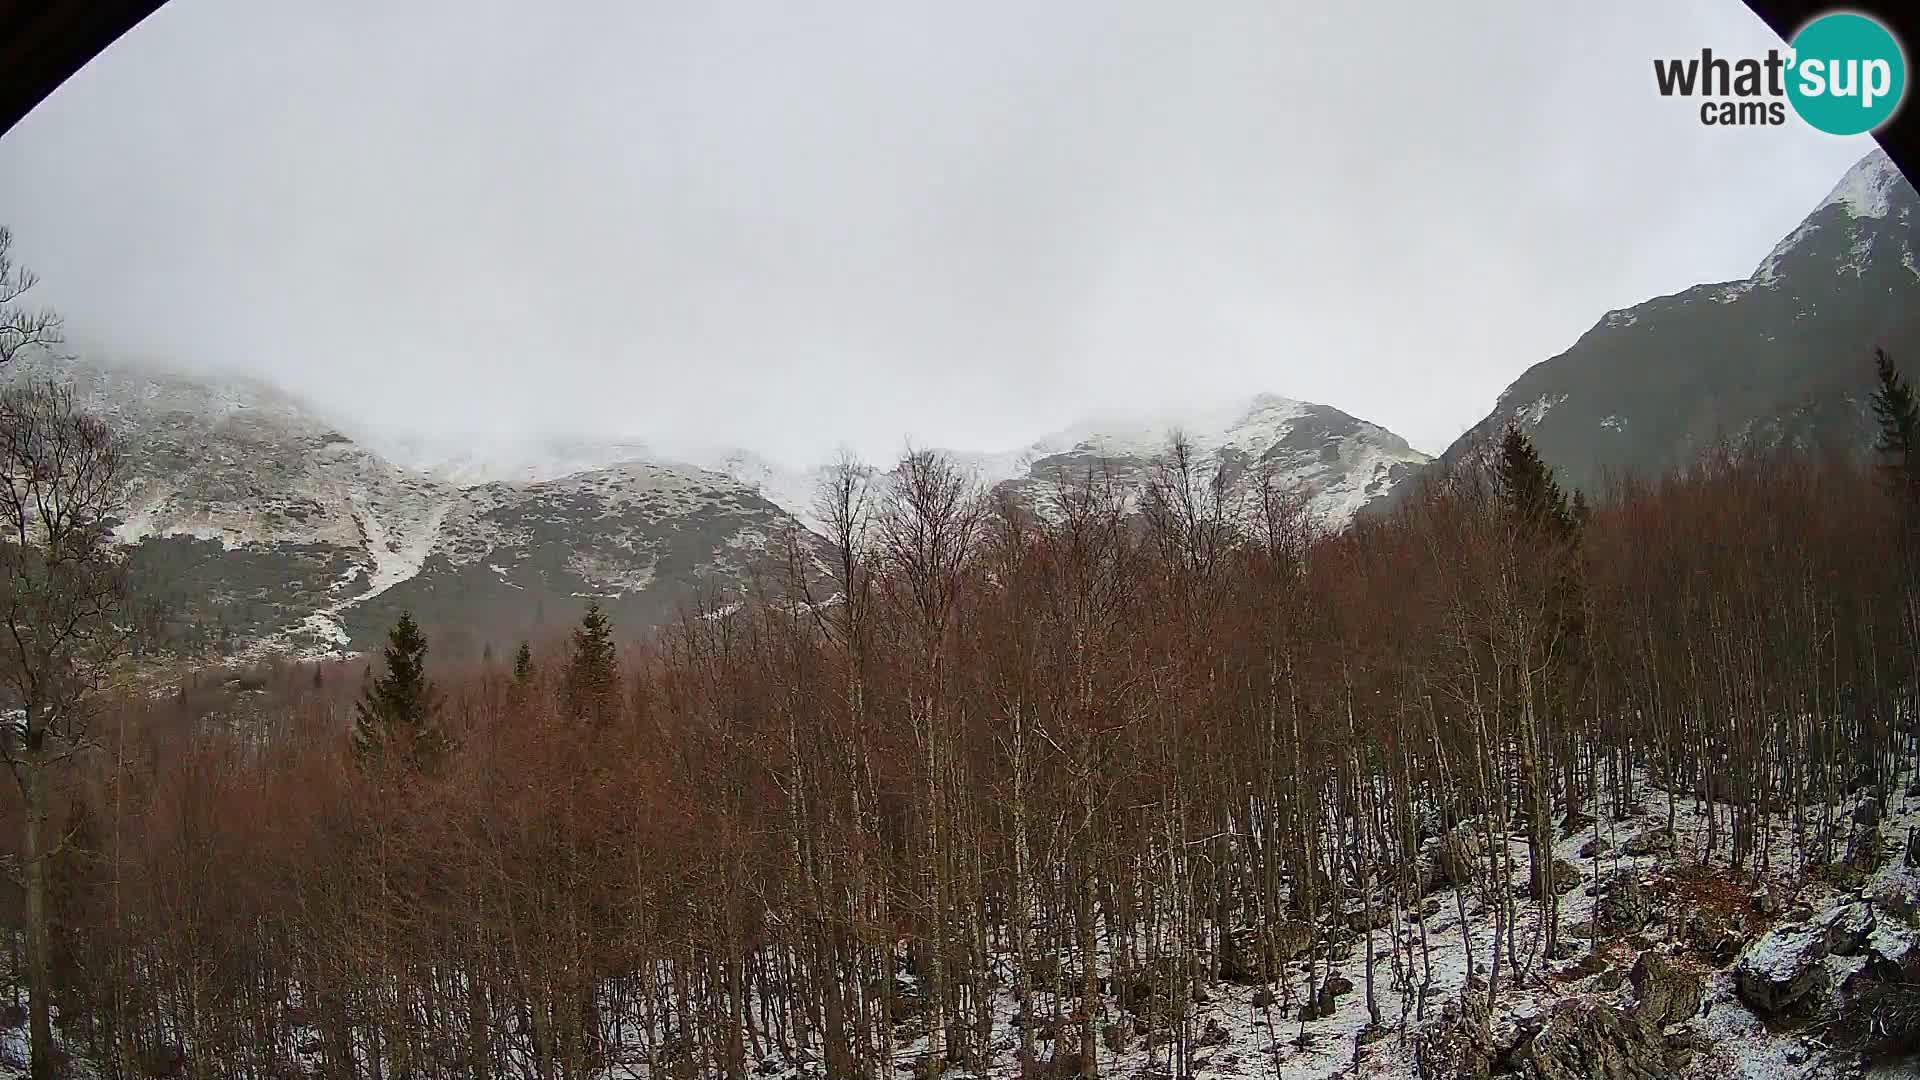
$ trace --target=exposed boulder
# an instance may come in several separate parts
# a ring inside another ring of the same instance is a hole
[[[1630,977],[1636,993],[1636,1001],[1629,1011],[1630,1017],[1656,1031],[1688,1020],[1699,1012],[1704,994],[1704,981],[1700,974],[1678,966],[1660,953],[1649,951],[1641,954],[1633,966]]]
[[[1298,1009],[1297,1018],[1303,1022],[1326,1018],[1334,1015],[1337,1008],[1336,997],[1353,991],[1354,983],[1342,976],[1330,973],[1328,977]]]
[[[1663,854],[1670,854],[1675,849],[1675,837],[1672,831],[1663,827],[1646,829],[1628,839],[1622,846],[1623,852],[1629,856],[1641,856]]]
[[[1877,922],[1874,932],[1867,942],[1866,954],[1874,964],[1902,967],[1911,967],[1920,962],[1920,932],[1911,927],[1886,919],[1882,919]]]
[[[1878,910],[1889,913],[1907,922],[1912,922],[1920,917],[1920,877],[1910,874],[1899,874],[1882,878],[1869,889],[1868,897]]]
[[[1631,872],[1623,871],[1614,874],[1601,885],[1596,911],[1596,920],[1601,931],[1610,934],[1634,933],[1644,927],[1651,918],[1652,906],[1645,890]]]
[[[1430,871],[1428,878],[1429,888],[1444,888],[1465,886],[1473,882],[1475,870],[1483,853],[1483,846],[1477,833],[1464,824],[1429,844],[1428,861]]]
[[[1680,940],[1686,947],[1716,968],[1723,968],[1734,962],[1745,943],[1742,931],[1736,923],[1723,916],[1707,911],[1696,909],[1687,914],[1679,928]]]
[[[1647,1025],[1630,1021],[1607,1005],[1570,1000],[1555,1007],[1544,1028],[1522,1047],[1516,1054],[1522,1075],[1532,1080],[1661,1080],[1674,1074],[1677,1063],[1663,1038]]]
[[[1734,979],[1737,996],[1760,1016],[1803,1015],[1814,1010],[1824,998],[1828,977],[1823,961],[1826,954],[1827,938],[1825,928],[1800,922],[1774,928],[1745,948],[1734,963]]]
[[[1272,924],[1263,941],[1261,932],[1248,926],[1228,932],[1222,943],[1219,975],[1222,980],[1239,985],[1254,985],[1272,982],[1277,978],[1280,965],[1306,954],[1313,944],[1314,934],[1312,925],[1303,921],[1288,919]]]
[[[1562,972],[1563,976],[1570,980],[1584,979],[1605,972],[1611,965],[1604,955],[1590,951],[1582,954]]]
[[[1437,1019],[1414,1033],[1411,1040],[1417,1075],[1423,1080],[1485,1080],[1490,1074],[1494,1053],[1494,1046],[1484,997],[1477,993],[1467,993],[1461,1000],[1447,1004]]]
[[[1314,935],[1313,925],[1301,920],[1282,920],[1274,925],[1271,932],[1272,950],[1275,957],[1282,963],[1296,959],[1306,954],[1312,946]]]
[[[1585,875],[1571,862],[1557,857],[1552,860],[1552,889],[1558,895],[1564,895],[1584,883]]]
[[[1862,955],[1874,930],[1876,921],[1871,906],[1863,901],[1838,906],[1823,918],[1826,935],[1826,952],[1832,955],[1850,957]]]
[[[1363,934],[1371,930],[1385,929],[1390,923],[1390,911],[1383,906],[1356,906],[1345,914],[1344,925],[1355,934]]]

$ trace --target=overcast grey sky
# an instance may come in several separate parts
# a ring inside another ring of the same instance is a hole
[[[1805,128],[1707,129],[1690,104],[1654,92],[1651,58],[1692,52],[1755,53],[1779,42],[1738,0],[1308,4],[1263,0],[867,0],[622,2],[174,0],[92,63],[0,141],[0,216],[76,333],[177,364],[260,373],[373,426],[448,432],[549,432],[737,443],[801,464],[845,441],[876,458],[915,442],[983,450],[1007,448],[1090,414],[1270,391],[1329,404],[1386,425],[1433,453],[1476,420],[1525,367],[1565,348],[1606,311],[1698,282],[1743,277],[1871,144]]]

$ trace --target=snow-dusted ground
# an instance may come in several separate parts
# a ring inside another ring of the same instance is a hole
[[[1666,793],[1646,787],[1637,810],[1616,818],[1603,800],[1596,809],[1597,824],[1557,841],[1555,854],[1580,869],[1584,881],[1562,897],[1561,934],[1578,952],[1567,961],[1538,960],[1523,985],[1504,970],[1491,1023],[1497,1035],[1532,1026],[1558,1002],[1575,999],[1602,1002],[1624,1011],[1634,1003],[1634,988],[1624,977],[1610,990],[1602,973],[1579,975],[1597,901],[1586,886],[1620,872],[1632,874],[1657,898],[1655,919],[1643,932],[1647,947],[1706,977],[1702,1013],[1684,1025],[1704,1037],[1704,1045],[1678,1077],[1699,1080],[1809,1080],[1848,1074],[1806,1030],[1765,1025],[1734,996],[1731,969],[1712,970],[1674,940],[1695,897],[1723,893],[1731,881],[1742,894],[1769,887],[1784,905],[1807,904],[1824,921],[1884,882],[1915,876],[1893,850],[1909,826],[1920,826],[1920,800],[1898,796],[1881,832],[1888,842],[1885,861],[1863,890],[1842,893],[1819,879],[1801,880],[1794,832],[1785,820],[1776,820],[1766,834],[1768,873],[1732,876],[1725,851],[1703,862],[1708,826],[1704,813],[1688,798],[1675,803],[1675,853],[1624,856],[1621,845],[1637,833],[1667,825]],[[1470,948],[1474,970],[1485,978],[1493,937],[1492,912],[1471,888],[1463,897],[1451,889],[1430,894],[1423,955],[1418,924],[1400,919],[1374,935],[1376,992],[1385,1033],[1362,1045],[1370,1020],[1365,1002],[1365,937],[1330,969],[1354,984],[1329,1017],[1302,1023],[1294,1016],[1307,984],[1307,961],[1294,961],[1267,1005],[1255,1004],[1258,988],[1218,984],[1193,1011],[1189,1027],[1195,1036],[1214,1027],[1216,1044],[1194,1049],[1190,1057],[1195,1080],[1362,1078],[1416,1080],[1410,1037],[1460,995],[1468,980]],[[1017,1003],[1007,992],[997,994],[994,1062],[983,1071],[949,1070],[949,1077],[1012,1080],[1017,1074]],[[1168,1050],[1131,1037],[1124,1052],[1101,1051],[1103,1076],[1168,1075]],[[1600,936],[1599,953],[1623,977],[1640,952],[1629,940]],[[1516,900],[1520,940],[1529,940],[1539,925],[1536,905]],[[1517,872],[1509,887],[1523,889],[1526,871],[1525,840],[1518,835],[1508,841]],[[822,1076],[819,1070],[762,1062],[762,1076]],[[898,1045],[903,1066],[925,1055],[925,1036]],[[1879,1068],[1874,1076],[1920,1078],[1920,1066]],[[1579,851],[1598,834],[1610,850],[1583,860]],[[1830,956],[1837,979],[1864,961]],[[1109,997],[1101,1027],[1121,1018]],[[1324,982],[1329,965],[1318,959],[1316,975]],[[1464,924],[1457,913],[1463,899],[1469,915]]]
[[[1834,1076],[1920,1077],[1912,1062],[1859,1073],[1828,1052],[1810,1026],[1764,1023],[1734,996],[1731,968],[1715,970],[1676,939],[1690,910],[1767,890],[1786,908],[1804,904],[1816,922],[1853,917],[1861,896],[1894,882],[1920,883],[1895,850],[1909,827],[1920,827],[1920,800],[1897,796],[1880,831],[1887,849],[1881,866],[1860,889],[1842,890],[1803,872],[1794,830],[1785,819],[1772,822],[1763,840],[1767,872],[1732,874],[1725,853],[1703,861],[1708,825],[1700,807],[1686,798],[1674,803],[1674,851],[1634,856],[1621,853],[1628,838],[1667,826],[1667,794],[1642,785],[1637,806],[1618,816],[1601,800],[1594,824],[1557,840],[1555,854],[1579,869],[1582,881],[1562,897],[1562,937],[1575,947],[1567,960],[1534,959],[1519,983],[1503,965],[1491,1021],[1496,1043],[1511,1043],[1565,1001],[1601,1002],[1623,1012],[1635,1003],[1635,989],[1625,975],[1641,951],[1659,952],[1678,968],[1702,974],[1705,988],[1700,1012],[1666,1028],[1669,1034],[1691,1031],[1699,1048],[1675,1078],[1686,1080],[1811,1080]],[[1295,1014],[1308,984],[1307,960],[1292,962],[1271,990],[1222,983],[1211,986],[1189,1015],[1191,1077],[1195,1080],[1362,1078],[1369,1080],[1417,1080],[1412,1039],[1466,989],[1470,975],[1486,978],[1493,940],[1493,914],[1479,889],[1435,891],[1424,898],[1425,929],[1400,915],[1374,936],[1373,974],[1382,1024],[1374,1029],[1366,1007],[1365,937],[1314,963],[1318,982],[1335,973],[1354,984],[1327,1017],[1303,1022]],[[1589,937],[1597,899],[1585,886],[1618,874],[1632,875],[1654,899],[1654,919],[1639,935]],[[1016,1080],[1018,1005],[1004,985],[992,997],[995,1022],[991,1061],[977,1070],[949,1068],[953,1080]],[[1168,1046],[1130,1035],[1119,1052],[1101,1047],[1103,1077],[1170,1076]],[[752,1063],[754,1075],[782,1080],[824,1077],[818,1062],[799,1066],[769,1059]],[[606,1079],[650,1077],[644,1051],[633,1045],[618,1049]],[[927,1037],[903,1026],[895,1052],[903,1076],[927,1053]],[[1920,932],[1882,920],[1883,950],[1905,950]],[[1517,898],[1519,939],[1528,942],[1538,927],[1536,905]],[[1527,864],[1523,837],[1509,839],[1516,875],[1509,888],[1523,887]],[[1860,958],[1825,957],[1837,980],[1860,966]],[[1100,1028],[1124,1018],[1114,998],[1106,997]],[[1583,859],[1580,851],[1598,836],[1606,848]],[[1036,1017],[1049,1013],[1047,995],[1036,993]],[[1785,969],[1795,960],[1784,946],[1778,959]],[[1590,966],[1595,948],[1606,964]]]

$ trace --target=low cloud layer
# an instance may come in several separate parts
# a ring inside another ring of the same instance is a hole
[[[0,214],[76,333],[124,355],[266,376],[374,429],[492,437],[558,432],[676,444],[743,444],[798,465],[844,442],[883,458],[904,440],[985,450],[1012,446],[1088,414],[1203,403],[1264,390],[1327,403],[1383,424],[1434,452],[1486,412],[1497,392],[1529,365],[1565,348],[1605,311],[1701,281],[1742,277],[1870,145],[1804,128],[1715,130],[1653,88],[1653,56],[1756,52],[1779,42],[1738,0],[1640,0],[1612,5],[1382,3],[1299,9],[1265,0],[1004,2],[630,3],[292,3],[174,0],[85,69],[0,142]]]

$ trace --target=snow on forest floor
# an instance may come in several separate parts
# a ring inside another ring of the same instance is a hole
[[[1844,891],[1818,878],[1802,880],[1795,830],[1785,817],[1771,821],[1765,842],[1767,873],[1730,871],[1725,807],[1720,807],[1719,852],[1703,862],[1708,836],[1707,816],[1692,798],[1678,797],[1673,808],[1674,852],[1631,856],[1621,854],[1628,838],[1668,824],[1668,794],[1642,783],[1638,809],[1617,818],[1603,800],[1594,810],[1609,851],[1589,859],[1579,853],[1597,835],[1591,826],[1557,841],[1554,854],[1579,868],[1582,880],[1561,898],[1561,940],[1577,950],[1567,960],[1534,959],[1528,984],[1515,986],[1504,956],[1492,1026],[1498,1040],[1530,1026],[1559,1002],[1576,999],[1604,1003],[1624,1012],[1636,995],[1626,975],[1641,951],[1658,950],[1706,977],[1702,1014],[1689,1022],[1701,1045],[1679,1077],[1721,1080],[1802,1080],[1848,1074],[1805,1029],[1765,1024],[1734,996],[1732,967],[1713,969],[1681,953],[1685,914],[1703,905],[1743,904],[1764,887],[1783,911],[1803,904],[1820,916],[1883,881],[1912,877],[1912,895],[1920,895],[1920,876],[1903,866],[1898,850],[1910,827],[1920,826],[1920,799],[1896,792],[1880,831],[1888,850],[1866,887]],[[1383,1033],[1362,1044],[1370,1025],[1365,993],[1365,937],[1330,969],[1355,985],[1336,999],[1333,1015],[1301,1024],[1296,1015],[1308,982],[1307,960],[1291,962],[1268,1007],[1254,1004],[1262,988],[1221,984],[1207,988],[1208,1002],[1194,1006],[1190,1027],[1195,1039],[1213,1027],[1212,1044],[1189,1052],[1193,1080],[1236,1080],[1240,1078],[1409,1080],[1418,1076],[1411,1037],[1460,996],[1469,975],[1467,940],[1483,979],[1494,931],[1493,912],[1470,887],[1464,899],[1468,916],[1463,936],[1455,889],[1433,892],[1439,910],[1426,919],[1431,975],[1423,1017],[1418,1000],[1424,968],[1416,938],[1412,980],[1396,977],[1387,930],[1376,931],[1374,974]],[[1654,903],[1653,921],[1641,933],[1597,942],[1611,970],[1586,974],[1597,879],[1625,871],[1638,878]],[[993,1063],[983,1071],[949,1068],[947,1077],[1005,1080],[1017,1076],[1018,1007],[1009,991],[997,994]],[[1101,1074],[1115,1077],[1172,1077],[1167,1049],[1135,1036],[1119,1054],[1101,1046]],[[1536,905],[1521,896],[1515,904],[1522,955],[1540,926]],[[761,1063],[760,1076],[789,1078],[825,1076],[819,1067],[795,1069],[771,1061]],[[1527,858],[1524,836],[1511,838],[1516,891],[1526,888]],[[903,1077],[925,1056],[925,1036],[898,1048]],[[1920,1078],[1920,1067],[1910,1063],[1863,1075]],[[1113,999],[1106,998],[1101,1027],[1122,1018]],[[1328,978],[1328,964],[1316,960],[1318,981]],[[1418,935],[1418,927],[1406,922],[1401,933]],[[1806,830],[1810,846],[1817,830],[1811,821]],[[1844,827],[1848,814],[1835,810],[1834,818]],[[1826,962],[1843,968],[1849,963],[1835,956]]]
[[[1692,1030],[1698,1049],[1675,1080],[1804,1080],[1840,1076],[1920,1080],[1920,1061],[1860,1072],[1845,1055],[1831,1055],[1806,1023],[1763,1022],[1735,996],[1732,965],[1714,968],[1686,948],[1681,934],[1695,911],[1739,912],[1746,940],[1797,915],[1822,922],[1886,886],[1920,898],[1920,871],[1906,867],[1900,853],[1909,829],[1920,828],[1920,797],[1896,789],[1878,831],[1886,850],[1872,875],[1848,889],[1803,871],[1791,820],[1775,818],[1764,837],[1766,872],[1731,871],[1723,805],[1718,851],[1707,861],[1708,818],[1695,800],[1680,796],[1672,806],[1673,852],[1625,856],[1627,839],[1668,825],[1668,794],[1642,782],[1637,807],[1617,817],[1603,799],[1592,809],[1599,822],[1556,840],[1555,855],[1578,868],[1581,879],[1561,899],[1561,942],[1573,947],[1565,960],[1532,959],[1525,984],[1515,984],[1504,955],[1491,1025],[1496,1043],[1509,1044],[1561,1002],[1579,1000],[1627,1010],[1636,994],[1626,975],[1641,951],[1656,951],[1705,978],[1702,1010],[1679,1027]],[[1365,989],[1366,936],[1313,963],[1316,985],[1338,974],[1354,987],[1336,998],[1332,1015],[1302,1023],[1297,1014],[1308,983],[1308,960],[1289,962],[1282,980],[1268,988],[1220,983],[1205,988],[1205,1001],[1191,1008],[1189,1074],[1194,1080],[1270,1077],[1276,1080],[1416,1080],[1413,1037],[1459,997],[1469,978],[1468,941],[1481,995],[1494,932],[1494,911],[1472,887],[1432,891],[1425,899],[1426,960],[1413,922],[1400,924],[1403,943],[1412,938],[1413,969],[1407,971],[1404,943],[1397,972],[1388,929],[1376,931],[1373,972],[1382,1028],[1371,1036]],[[1598,965],[1589,935],[1598,899],[1588,887],[1620,871],[1638,878],[1653,904],[1652,921],[1638,934],[1598,937]],[[1018,1007],[1009,987],[995,991],[993,1051],[985,1069],[949,1068],[945,1075],[956,1080],[1011,1080],[1018,1075]],[[1101,1045],[1100,1075],[1124,1078],[1174,1076],[1167,1046],[1134,1036],[1119,1053]],[[1510,837],[1518,934],[1522,958],[1538,930],[1538,907],[1523,895],[1528,867],[1524,836]],[[0,1028],[0,1080],[25,1075],[25,1031]],[[818,1062],[796,1067],[774,1060],[753,1062],[753,1075],[771,1080],[811,1080],[826,1076]],[[617,1051],[605,1080],[646,1080],[649,1069],[639,1046]],[[915,1075],[926,1055],[927,1039],[903,1029],[897,1051],[899,1077]],[[1865,961],[1830,955],[1824,959],[1837,984]],[[1901,949],[1920,939],[1920,930],[1883,924],[1876,933],[1902,935]],[[1122,1020],[1125,1014],[1106,996],[1099,1027]],[[1774,916],[1756,917],[1751,899],[1765,889]],[[1583,859],[1597,832],[1607,850]],[[1850,820],[1851,804],[1833,812],[1841,828]],[[1037,1042],[1042,1061],[1052,1056],[1049,1043]],[[1046,1014],[1045,995],[1036,995],[1036,1014]],[[1807,823],[1808,844],[1815,844],[1816,823]],[[1430,969],[1423,1009],[1420,983]]]

